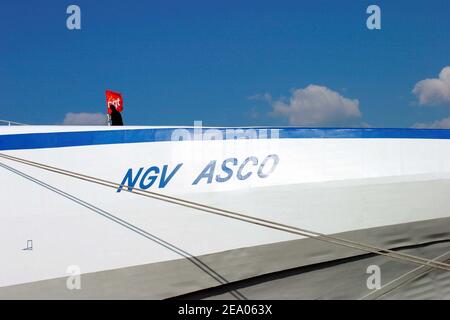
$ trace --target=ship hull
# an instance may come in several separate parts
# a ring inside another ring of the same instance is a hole
[[[173,132],[179,128],[135,128],[15,127],[13,132],[3,128],[0,134],[0,153],[115,182],[122,187],[109,188],[4,159],[0,160],[1,201],[0,248],[5,262],[0,267],[0,298],[166,298],[264,274],[364,254],[364,252],[223,217],[127,192],[134,187],[331,235],[388,248],[396,248],[450,239],[450,161],[450,133],[446,130],[320,129],[279,128],[276,134],[239,139],[227,138],[212,140],[196,134],[194,128],[184,128],[191,136],[183,141],[175,141]],[[74,269],[81,274],[81,288],[70,288]]]

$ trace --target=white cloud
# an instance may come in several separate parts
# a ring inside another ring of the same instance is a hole
[[[309,126],[368,126],[361,122],[361,113],[359,107],[359,101],[356,99],[349,99],[326,87],[312,84],[303,89],[294,89],[288,102],[281,98],[275,101],[266,98],[271,96],[264,96],[269,103],[271,103],[273,110],[271,114],[277,116],[286,117],[290,125]]]
[[[65,125],[105,125],[106,123],[106,115],[99,113],[87,113],[81,112],[83,113],[67,113],[65,116],[63,123]]]
[[[432,122],[418,123],[415,124],[411,127],[416,128],[423,128],[442,129],[446,129],[450,128],[450,117]]]
[[[272,97],[269,93],[266,93],[262,94],[256,94],[249,97],[247,98],[250,100],[260,100],[265,101],[269,103],[273,102],[272,101]]]
[[[438,78],[435,78],[422,80],[417,83],[412,91],[419,99],[419,103],[422,105],[429,105],[450,104],[450,65],[442,69],[440,73]]]

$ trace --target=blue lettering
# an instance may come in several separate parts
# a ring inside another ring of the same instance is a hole
[[[179,170],[183,163],[179,163],[174,169],[166,179],[166,175],[168,166],[166,165],[164,165],[162,172],[159,188],[164,188],[169,182],[178,170]]]
[[[247,163],[251,161],[253,164],[253,166],[256,166],[258,164],[258,160],[257,158],[252,156],[253,157],[249,157],[246,159],[244,161],[241,165],[237,173],[237,176],[239,180],[245,180],[251,176],[252,174],[252,172],[248,172],[247,174],[243,175],[242,176],[242,171],[246,165]]]
[[[225,177],[221,177],[218,173],[218,175],[216,175],[216,181],[220,183],[228,181],[232,176],[233,174],[233,170],[227,166],[227,163],[231,162],[233,166],[236,166],[238,162],[239,161],[235,158],[230,158],[225,160],[224,160],[222,164],[222,168],[223,172],[227,174]]]
[[[157,179],[160,171],[158,167],[154,166],[152,167],[150,167],[144,174],[140,182],[140,188],[143,189],[147,189],[151,187]],[[147,177],[152,171],[157,175],[152,175],[148,177],[149,183],[145,184],[145,181]]]
[[[260,178],[265,178],[269,176],[275,169],[277,166],[279,162],[279,158],[278,155],[274,154],[267,156],[263,161],[260,166],[257,173]],[[273,162],[272,167],[268,171],[267,173],[263,173],[263,169],[264,169],[268,160],[273,160]]]
[[[196,185],[201,179],[206,178],[208,179],[207,182],[209,184],[211,183],[214,175],[216,160],[212,160],[203,170],[200,174],[195,180],[192,184],[192,185]]]
[[[211,184],[215,178],[216,183],[228,182],[233,176],[235,171],[238,180],[246,180],[256,173],[259,178],[266,178],[273,173],[280,161],[279,156],[275,154],[270,154],[259,164],[258,158],[253,156],[246,158],[238,168],[237,173],[233,167],[237,167],[239,163],[238,158],[228,158],[223,161],[221,165],[221,172],[215,175],[217,160],[211,160],[204,168],[191,185],[196,185],[205,178],[207,184]],[[128,169],[123,179],[116,192],[121,192],[125,186],[128,191],[132,191],[139,180],[139,189],[148,189],[154,185],[160,175],[159,188],[165,188],[182,166],[184,163],[180,163],[175,166],[173,170],[169,171],[169,165],[163,165],[162,167],[154,166],[147,169],[143,175],[144,168],[139,168],[134,176],[132,168]],[[252,167],[258,167],[257,171]]]
[[[140,168],[135,178],[133,180],[133,173],[131,167],[127,172],[122,182],[116,192],[121,192],[121,191],[125,184],[127,185],[128,191],[132,191],[134,187],[138,180],[138,179],[142,172],[144,168]],[[128,184],[127,182],[128,180]]]

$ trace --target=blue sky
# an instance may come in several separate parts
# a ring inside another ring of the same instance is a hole
[[[411,91],[420,80],[437,77],[443,68],[450,65],[450,4],[449,0],[409,1],[264,1],[212,1],[102,1],[18,1],[3,2],[0,6],[0,118],[33,124],[61,124],[67,113],[101,113],[105,112],[104,91],[109,89],[121,92],[125,100],[124,120],[126,124],[143,125],[192,125],[194,120],[202,120],[204,125],[230,126],[251,125],[298,125],[339,126],[410,127],[420,122],[424,126],[446,126],[445,118],[450,117],[450,100],[446,97],[447,82],[426,82],[415,94]],[[67,30],[66,25],[66,9],[71,3],[81,7],[81,30]],[[366,26],[366,9],[371,3],[381,7],[381,30],[369,30]]]

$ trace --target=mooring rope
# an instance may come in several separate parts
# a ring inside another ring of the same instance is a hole
[[[409,262],[434,268],[450,271],[450,264],[419,257],[376,246],[370,245],[312,231],[291,226],[284,224],[251,216],[202,204],[179,198],[137,188],[129,188],[126,184],[122,186],[123,190],[139,195],[194,209],[258,225],[317,240],[367,252],[389,257],[406,262]],[[122,185],[116,183],[67,170],[20,158],[0,153],[1,158],[49,171],[81,180],[116,189]]]
[[[428,274],[433,270],[433,268],[424,266],[420,266],[403,274],[387,283],[380,288],[370,292],[364,296],[357,300],[369,300],[380,299],[385,296],[399,289]],[[433,261],[450,261],[450,250],[444,253],[433,259]]]

